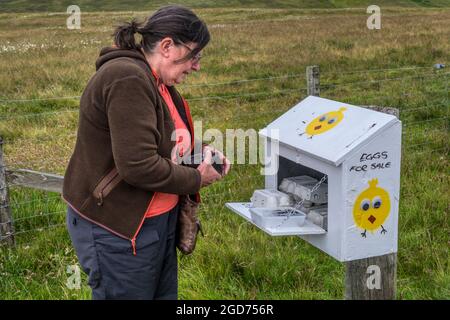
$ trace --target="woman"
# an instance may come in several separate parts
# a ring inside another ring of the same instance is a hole
[[[177,299],[177,260],[175,242],[175,230],[180,202],[180,196],[186,195],[199,202],[199,189],[218,180],[230,170],[230,163],[220,152],[215,151],[224,164],[222,176],[211,165],[212,150],[209,146],[205,148],[205,159],[197,169],[179,164],[179,159],[185,159],[195,147],[202,147],[199,143],[194,144],[192,120],[187,103],[173,86],[182,82],[189,73],[199,70],[202,49],[206,46],[210,38],[206,25],[189,9],[179,6],[166,6],[154,13],[142,26],[134,21],[117,28],[114,35],[115,46],[102,49],[96,64],[96,73],[87,84],[80,101],[80,114],[77,141],[64,178],[63,198],[68,203],[67,224],[70,236],[83,270],[88,274],[94,299]],[[135,32],[143,36],[139,45],[135,43]]]

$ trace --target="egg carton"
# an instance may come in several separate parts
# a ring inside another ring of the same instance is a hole
[[[316,179],[308,176],[302,175],[304,176],[289,177],[283,179],[278,189],[287,193],[292,194],[296,201],[304,200],[305,207],[311,206],[313,204],[320,204],[327,203],[328,199],[328,186],[326,183],[322,183],[318,188],[318,189],[313,192],[311,191],[318,182],[319,181]]]
[[[250,199],[253,207],[272,208],[276,208],[286,206],[290,206],[293,204],[293,200],[292,196],[274,189],[259,189],[255,191]]]
[[[284,207],[282,208],[277,208],[273,209],[267,208],[250,208],[251,218],[254,223],[262,228],[286,228],[303,226],[306,218],[306,214],[292,207]]]
[[[306,207],[304,203],[299,206],[296,203],[295,208],[307,214],[312,210],[313,210],[316,208],[327,207],[327,204],[323,205],[324,204],[314,204],[310,202],[306,201],[307,203]]]
[[[316,225],[324,229],[325,230],[327,230],[328,214],[328,206],[326,205],[321,205],[323,206],[318,206],[312,207],[309,211],[307,215],[307,219]]]

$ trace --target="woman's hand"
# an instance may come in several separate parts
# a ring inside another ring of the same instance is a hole
[[[203,152],[209,151],[213,153],[220,159],[220,163],[222,166],[222,177],[228,174],[231,168],[231,164],[229,160],[224,156],[222,152],[221,152],[209,145],[204,145],[203,148]]]
[[[214,168],[211,164],[212,162],[212,154],[211,150],[205,150],[204,153],[204,159],[202,163],[197,167],[197,170],[199,170],[201,174],[201,187],[205,187],[222,178],[222,177]]]

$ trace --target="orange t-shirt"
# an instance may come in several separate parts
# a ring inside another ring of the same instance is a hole
[[[153,74],[157,80],[158,88],[160,94],[168,107],[175,126],[176,142],[175,149],[172,153],[172,161],[176,163],[177,153],[181,156],[183,156],[184,152],[190,148],[191,140],[189,131],[187,127],[179,114],[177,109],[167,88],[163,83],[160,83],[159,78],[152,68]],[[159,192],[155,192],[147,210],[145,216],[147,218],[168,212],[170,210],[175,207],[179,199],[179,195]]]

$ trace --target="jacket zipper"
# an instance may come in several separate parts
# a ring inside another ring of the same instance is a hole
[[[139,226],[137,230],[131,240],[133,252],[133,255],[137,256],[136,245],[136,239],[139,232],[146,218],[146,214],[147,210],[146,210],[143,216]],[[155,193],[153,193],[150,203],[147,207],[147,208],[151,206],[155,197]]]
[[[182,97],[183,103],[183,105],[186,111],[188,120],[190,126],[192,131],[191,146],[191,151],[192,153],[194,138],[194,134],[193,130],[194,130],[192,122],[192,118],[186,101]],[[146,214],[144,213],[143,217],[139,226],[136,232],[132,238],[131,240],[133,251],[133,255],[137,256],[136,247],[136,239],[139,232],[142,226],[142,225],[146,218]],[[152,204],[155,197],[155,193],[154,193],[151,200],[149,206],[148,204],[147,208],[151,207]],[[200,201],[200,194],[198,193],[197,192],[196,197],[199,203]],[[201,230],[201,225],[200,228]],[[202,233],[203,235],[203,230]]]
[[[101,180],[93,192],[94,197],[98,200],[97,205],[102,207],[103,203],[103,198],[107,196],[112,190],[121,180],[121,178],[116,167],[114,167],[105,177],[101,179]]]
[[[188,119],[189,125],[191,129],[192,134],[191,137],[191,153],[193,152],[194,148],[195,135],[194,134],[194,127],[192,121],[192,117],[191,115],[189,106],[186,100],[182,97],[181,97],[185,111],[187,119]],[[199,204],[201,201],[200,193],[198,191],[195,196],[196,196],[196,200]]]

